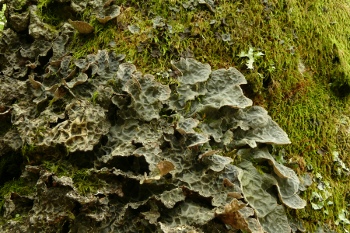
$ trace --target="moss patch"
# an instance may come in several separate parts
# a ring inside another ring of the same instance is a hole
[[[9,181],[2,185],[0,189],[0,213],[2,212],[2,208],[5,202],[5,198],[13,192],[18,194],[21,195],[27,195],[34,192],[36,187],[27,185],[25,180],[20,178],[21,179],[13,180]]]

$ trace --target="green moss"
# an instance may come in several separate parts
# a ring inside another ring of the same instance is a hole
[[[53,173],[58,176],[70,176],[71,173],[74,169],[72,165],[66,161],[62,160],[58,160],[60,161],[43,161],[43,166],[49,171]]]
[[[58,12],[56,11],[58,10],[57,7],[52,7],[52,6],[54,3],[54,1],[50,0],[40,0],[37,5],[38,9],[39,16],[43,19],[44,22],[52,26],[57,26],[58,24],[61,20],[61,18]]]
[[[9,181],[4,184],[5,185],[0,186],[0,213],[2,210],[2,208],[5,202],[5,197],[11,193],[14,192],[19,194],[20,195],[27,195],[32,193],[35,192],[35,186],[31,186],[27,185],[26,181],[21,178],[20,179]]]
[[[22,154],[23,156],[27,156],[27,155],[32,153],[33,152],[34,152],[36,147],[33,145],[28,144],[24,144],[21,149]]]
[[[75,172],[74,173],[72,179],[73,177],[74,185],[76,186],[78,190],[81,194],[85,195],[88,193],[95,193],[98,189],[102,187],[104,182],[96,177],[94,175],[90,174],[90,171],[86,169],[82,169]]]
[[[1,11],[0,12],[0,31],[2,31],[6,22],[6,17],[5,19],[4,13],[6,9],[6,5],[5,3],[2,7]]]
[[[82,195],[85,195],[89,193],[93,193],[95,192],[105,184],[104,182],[99,179],[87,169],[83,168],[83,169],[77,167],[73,165],[69,162],[64,160],[60,160],[58,161],[45,161],[43,165],[49,171],[53,173],[58,177],[63,176],[71,177],[73,181],[75,186]]]
[[[38,9],[41,11],[43,11],[43,9],[47,8],[49,4],[55,2],[52,0],[39,0],[37,4]]]

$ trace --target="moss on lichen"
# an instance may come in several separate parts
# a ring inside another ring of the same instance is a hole
[[[75,166],[68,162],[63,160],[58,160],[60,161],[45,161],[44,163],[44,167],[58,177],[65,176],[72,178],[74,185],[78,190],[80,194],[85,195],[96,192],[98,189],[103,187],[103,182],[93,175],[91,173],[88,169],[82,168]]]
[[[0,213],[2,213],[2,208],[5,202],[5,198],[13,192],[18,194],[21,195],[27,195],[32,193],[35,192],[35,186],[29,186],[24,179],[20,178],[19,179],[15,179],[7,182],[4,184],[0,186]]]

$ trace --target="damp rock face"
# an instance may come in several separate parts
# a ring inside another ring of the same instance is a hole
[[[159,83],[153,75],[140,73],[135,65],[123,61],[125,57],[112,51],[102,50],[79,59],[73,58],[69,52],[68,46],[75,32],[72,24],[64,23],[58,31],[48,30],[37,15],[36,7],[28,2],[27,7],[16,11],[0,39],[0,117],[9,123],[0,133],[0,159],[20,150],[27,158],[20,167],[24,184],[32,187],[33,192],[26,194],[11,192],[4,196],[0,220],[0,232],[214,232],[214,228],[222,232],[232,232],[239,229],[248,232],[291,232],[284,208],[301,209],[307,204],[298,196],[299,180],[294,171],[278,163],[269,150],[269,145],[281,145],[290,143],[288,136],[271,118],[263,108],[252,105],[252,101],[244,95],[240,86],[246,83],[244,76],[235,68],[212,70],[209,64],[204,64],[192,58],[184,58],[172,62],[173,69],[178,72],[178,84],[169,86]],[[104,23],[119,14],[119,7],[113,5],[112,0],[96,4],[96,13]],[[83,1],[58,1],[70,5],[76,12],[85,7]],[[263,173],[255,167],[258,163],[269,164],[270,171]],[[64,172],[45,165],[48,161],[64,166]],[[83,192],[79,187],[92,181],[94,188]],[[77,174],[81,168],[85,171],[83,178],[77,179]],[[31,40],[23,39],[23,27],[27,28],[27,35]],[[211,7],[211,0],[201,2]]]

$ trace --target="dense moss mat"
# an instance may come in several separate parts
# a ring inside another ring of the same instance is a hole
[[[40,0],[38,6],[45,21],[53,26],[58,27],[69,18],[87,21],[96,28],[94,34],[88,35],[76,34],[71,44],[73,56],[78,58],[101,49],[109,48],[126,55],[126,60],[133,62],[142,71],[156,75],[161,82],[175,82],[163,73],[169,69],[171,60],[184,56],[192,56],[202,62],[207,62],[215,69],[225,67],[234,66],[244,73],[249,82],[245,89],[246,94],[254,100],[254,104],[265,107],[271,116],[287,133],[292,141],[291,145],[281,148],[274,148],[286,165],[292,167],[301,175],[309,173],[314,177],[314,183],[302,195],[309,202],[305,210],[291,212],[290,215],[303,221],[307,232],[315,232],[317,228],[325,224],[329,228],[338,232],[350,231],[350,226],[341,221],[341,215],[350,205],[350,184],[349,173],[338,163],[343,160],[345,168],[350,167],[349,156],[350,149],[349,142],[350,122],[349,118],[350,68],[350,2],[346,0],[281,0],[217,1],[214,13],[205,5],[192,6],[183,0],[151,0],[147,1],[125,0],[115,0],[122,8],[120,17],[103,25],[99,24],[88,8],[80,15],[61,14],[55,11],[55,2],[51,0]],[[253,49],[254,69],[247,69],[246,63],[250,58],[237,56],[243,52],[247,53],[251,47]],[[136,25],[139,29],[139,33],[132,33],[127,26]],[[155,24],[154,19],[158,16],[162,17],[159,24]],[[76,175],[77,180],[83,180],[83,176]],[[338,162],[333,160],[338,153]],[[264,56],[254,56],[261,52]]]

